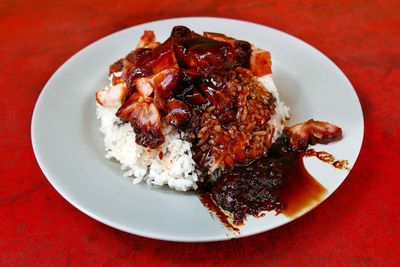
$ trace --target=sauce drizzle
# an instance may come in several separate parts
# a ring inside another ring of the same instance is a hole
[[[315,151],[313,148],[309,149],[305,152],[304,157],[310,157],[314,156],[318,158],[320,160],[324,162],[329,164],[338,169],[344,169],[348,170],[350,169],[349,164],[347,160],[338,160],[331,154],[327,152],[323,151]]]
[[[227,229],[240,233],[240,232],[239,228],[235,226],[229,221],[229,217],[226,213],[226,212],[221,209],[214,201],[211,194],[207,192],[202,192],[199,194],[199,198],[202,203],[210,212],[213,216],[217,217],[220,221]]]

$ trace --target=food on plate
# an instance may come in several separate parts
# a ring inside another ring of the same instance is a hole
[[[291,174],[289,165],[293,167],[298,156],[307,149],[308,144],[327,143],[338,140],[342,137],[341,129],[329,123],[311,120],[285,128],[285,124],[289,117],[289,108],[280,100],[278,92],[271,76],[272,64],[270,53],[257,47],[246,41],[238,40],[219,33],[206,32],[199,34],[183,26],[175,26],[170,35],[163,43],[158,42],[153,31],[145,31],[135,49],[109,67],[110,85],[96,93],[97,115],[101,122],[100,130],[103,134],[107,158],[113,158],[120,162],[125,176],[132,177],[135,184],[143,181],[155,185],[167,185],[179,191],[198,190],[211,198],[220,208],[232,213],[236,224],[243,222],[246,214],[257,215],[266,210],[274,210],[279,213],[285,209],[285,201],[280,195]]]

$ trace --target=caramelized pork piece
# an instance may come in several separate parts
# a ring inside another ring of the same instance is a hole
[[[115,62],[111,65],[110,64],[109,71],[109,75],[113,74],[114,73],[119,72],[123,70],[123,59],[119,59],[119,60]]]
[[[195,32],[184,26],[174,26],[171,32],[170,37],[171,38],[173,42],[178,43],[181,41],[191,38],[202,37],[201,35]]]
[[[204,94],[219,111],[223,111],[228,108],[231,108],[233,103],[230,98],[230,93],[227,85],[223,77],[218,76],[214,75],[209,77],[204,77],[199,84],[199,88],[201,89]]]
[[[177,94],[179,91],[181,79],[181,74],[179,69],[173,68],[169,68],[171,69],[166,69],[160,72],[154,76],[153,80],[153,84],[156,90],[155,91],[155,98],[166,98]]]
[[[249,65],[251,50],[251,46],[248,42],[235,40],[222,34],[212,33],[206,33],[202,36],[189,30],[188,28],[181,26],[177,26],[172,30],[171,37],[175,46],[175,52],[180,66],[186,68],[192,68],[196,69],[202,73],[210,73],[221,72],[239,66],[244,67],[248,67]]]
[[[198,37],[194,38],[189,38],[175,43],[175,51],[181,66],[187,68],[195,68],[203,73],[210,72],[219,72],[223,71],[232,65],[233,59],[233,50],[229,43],[218,41],[211,39],[203,37]]]
[[[254,75],[259,77],[262,76],[273,73],[271,68],[272,64],[271,57],[269,52],[255,47],[253,46],[251,55],[250,60],[250,69],[253,73]]]
[[[114,86],[118,84],[124,83],[124,80],[122,76],[122,73],[113,73],[111,76],[111,84]],[[128,91],[129,93],[129,89],[128,87]]]
[[[150,30],[145,30],[143,34],[140,38],[140,40],[136,47],[137,48],[154,48],[160,45],[160,43],[156,41],[156,38],[154,32]]]
[[[135,84],[135,80],[142,77],[146,77],[152,75],[152,71],[150,69],[143,67],[132,67],[124,70],[121,77],[123,81],[125,81],[127,87],[132,94],[136,89]]]
[[[203,35],[204,37],[212,39],[223,42],[227,42],[228,43],[232,46],[234,46],[237,40],[231,37],[229,37],[225,35],[220,33],[208,32],[204,32]]]
[[[214,39],[215,40],[229,43],[233,47],[235,51],[235,58],[236,66],[249,67],[253,74],[254,75],[260,77],[272,73],[271,65],[272,65],[271,57],[269,52],[256,47],[244,41],[239,41],[231,37],[229,37],[223,34],[217,33],[205,32],[204,35],[205,37]]]
[[[193,85],[197,83],[203,76],[198,70],[194,69],[185,69],[181,68],[180,70],[182,74],[182,82],[184,86],[184,87]]]
[[[161,131],[161,116],[158,110],[153,103],[149,103],[142,99],[140,99],[133,105],[129,120],[136,134],[135,140],[137,144],[154,149],[160,145],[165,142],[165,138]]]
[[[131,123],[137,135],[136,138],[137,143],[143,146],[152,148],[156,147],[164,142],[164,137],[161,132],[161,112],[164,112],[166,122],[176,127],[181,127],[185,126],[190,122],[191,116],[191,111],[188,106],[183,101],[170,97],[176,93],[174,90],[179,87],[179,83],[181,76],[179,69],[172,68],[163,70],[156,74],[146,77],[136,78],[132,83],[136,91],[125,101],[119,109],[116,114],[122,121]]]
[[[167,41],[159,45],[153,49],[148,47],[138,48],[131,52],[125,57],[123,61],[123,65],[125,69],[131,68],[140,67],[148,69],[152,71],[152,73],[157,73],[165,69],[170,68],[177,68],[178,66],[175,55],[172,42],[167,40]]]
[[[251,44],[245,41],[239,40],[237,40],[233,38],[220,33],[206,32],[204,32],[204,36],[211,39],[223,42],[229,43],[233,49],[234,58],[233,63],[231,67],[249,67],[250,59],[250,57],[252,53],[252,48]]]
[[[210,102],[207,98],[202,95],[194,86],[192,86],[187,88],[182,96],[186,103],[195,108],[197,108],[201,106],[208,106]]]
[[[128,122],[130,118],[130,115],[134,108],[135,108],[134,104],[142,97],[139,92],[134,92],[119,108],[115,115],[120,118],[123,122]]]
[[[134,83],[138,92],[143,96],[145,97],[149,97],[154,91],[155,86],[153,82],[154,82],[154,76],[152,76],[141,78],[134,80]],[[158,75],[157,73],[156,75]]]
[[[166,109],[168,113],[165,117],[165,119],[167,123],[176,127],[182,127],[186,126],[190,123],[191,117],[191,111],[187,105],[182,101],[174,98],[170,98],[172,99],[167,100],[165,104]]]
[[[178,65],[174,50],[173,42],[169,39],[163,43],[154,49],[153,48],[151,60],[146,64],[146,66],[152,69],[153,73],[157,73],[163,70],[171,68],[178,68]]]
[[[139,48],[130,52],[123,60],[123,67],[127,69],[129,68],[136,67],[145,67],[150,61],[153,56],[153,49],[149,48]]]
[[[105,107],[120,107],[128,91],[127,87],[123,84],[118,84],[116,85],[97,92],[96,95],[96,101],[101,105]]]
[[[180,70],[173,68],[169,69],[166,69],[154,75],[142,78],[136,79],[134,83],[138,92],[142,95],[148,97],[154,93],[154,102],[157,108],[165,110],[164,99],[168,98],[174,94],[177,87],[179,87],[180,75]]]
[[[303,151],[307,148],[308,144],[317,144],[315,143],[325,144],[342,139],[342,132],[341,128],[335,125],[326,122],[318,121],[311,120],[297,124],[290,127],[285,128],[285,131],[289,133],[290,137],[290,141],[293,147],[300,151]]]
[[[234,51],[234,63],[232,67],[242,67],[249,68],[252,51],[252,47],[251,44],[245,41],[237,41],[235,42]]]

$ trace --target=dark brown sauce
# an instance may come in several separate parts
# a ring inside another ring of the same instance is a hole
[[[331,154],[327,152],[323,151],[316,151],[313,149],[308,149],[305,154],[304,156],[307,157],[315,156],[316,157],[320,160],[324,162],[329,164],[338,169],[344,169],[349,170],[349,165],[347,160],[338,160]]]
[[[224,226],[230,230],[237,232],[241,231],[229,221],[229,216],[218,206],[217,205],[213,199],[211,194],[207,192],[202,192],[199,194],[199,198],[202,203],[211,213],[217,217]]]
[[[293,167],[288,183],[281,189],[280,195],[284,201],[285,205],[283,212],[283,214],[289,217],[295,217],[301,214],[305,209],[314,207],[322,201],[328,192],[313,176],[309,174],[304,165],[303,159],[304,153],[298,155],[296,164]]]
[[[299,152],[291,147],[289,141],[288,136],[282,136],[272,147],[268,156],[257,160],[245,166],[237,167],[233,170],[223,173],[214,184],[203,186],[204,193],[200,194],[200,199],[207,208],[220,219],[223,224],[229,229],[235,229],[242,224],[248,214],[258,217],[263,215],[263,211],[274,211],[278,214],[281,213],[288,217],[295,217],[314,207],[324,199],[328,192],[306,169],[303,161],[303,157],[308,156],[306,152]],[[230,223],[226,211],[230,212],[233,216],[233,223]],[[320,155],[325,155],[321,151]]]

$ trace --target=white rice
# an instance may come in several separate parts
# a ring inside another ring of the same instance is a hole
[[[107,159],[113,158],[120,162],[125,177],[132,177],[135,184],[145,181],[149,184],[161,186],[166,185],[179,191],[186,191],[192,189],[197,189],[197,175],[195,171],[195,163],[192,158],[191,147],[191,143],[185,140],[185,134],[174,131],[171,127],[163,127],[163,133],[165,136],[165,142],[157,149],[149,149],[135,143],[135,134],[130,123],[122,123],[119,118],[115,116],[117,108],[104,107],[98,104],[96,114],[101,123],[100,130],[104,135],[104,141]],[[271,118],[269,122],[275,129],[273,137],[273,142],[280,135],[284,127],[285,122],[289,116],[287,107],[279,99],[279,94],[270,74],[259,78],[259,81],[273,94],[277,101],[275,113]],[[160,158],[160,151],[162,154],[162,161]]]
[[[132,127],[129,123],[123,123],[115,115],[117,108],[104,107],[98,104],[97,107],[97,116],[101,123],[100,131],[104,134],[104,141],[107,159],[113,158],[120,162],[125,177],[133,176],[133,183],[139,183],[145,181],[149,184],[161,186],[167,184],[172,188],[181,191],[185,191],[191,189],[196,189],[197,174],[195,172],[194,162],[192,158],[191,145],[188,141],[184,140],[185,135],[176,132],[172,132],[170,127],[164,127],[165,141],[158,149],[149,149],[139,145],[135,141],[135,134]],[[161,161],[160,157],[160,151],[163,155]]]
[[[288,107],[283,103],[285,102],[280,101],[278,90],[272,78],[272,74],[270,74],[258,78],[259,82],[276,98],[276,105],[275,112],[270,119],[268,123],[272,126],[273,126],[275,131],[272,140],[273,143],[280,136],[285,126],[285,122],[289,119],[289,107]]]

